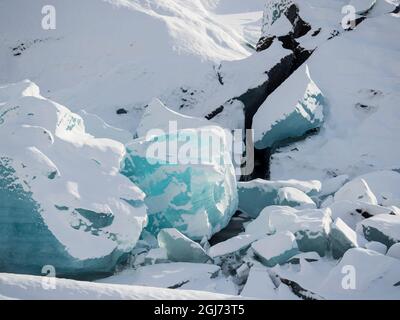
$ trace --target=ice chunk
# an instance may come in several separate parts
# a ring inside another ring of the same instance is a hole
[[[312,208],[310,209],[316,208],[316,204],[314,202],[308,195],[301,191],[295,188],[290,187],[287,187],[279,189],[278,194],[278,199],[276,204],[278,205],[285,206],[303,208]]]
[[[0,135],[2,139],[0,146],[0,257],[0,272],[26,273],[40,275],[44,265],[52,265],[58,277],[93,278],[112,273],[118,261],[124,258],[135,246],[147,219],[146,208],[144,204],[144,193],[128,179],[117,172],[126,151],[122,143],[106,139],[98,139],[86,133],[84,123],[81,117],[71,112],[67,108],[40,96],[38,87],[31,82],[25,81],[20,83],[0,87]]]
[[[357,179],[363,179],[368,185],[373,194],[376,196],[378,203],[383,206],[400,206],[400,190],[398,186],[400,185],[400,173],[395,171],[383,170],[381,171],[377,171],[362,175]]]
[[[245,229],[247,234],[258,235],[262,235],[271,234],[275,232],[274,230],[271,230],[270,221],[270,216],[271,212],[278,211],[286,211],[290,213],[295,213],[297,210],[293,208],[284,206],[268,206],[262,210],[258,217],[247,225]]]
[[[375,251],[384,255],[387,253],[387,246],[382,243],[376,241],[373,241],[366,243],[365,246],[366,249]]]
[[[386,256],[370,250],[359,248],[354,248],[347,251],[337,266],[331,270],[325,281],[323,281],[319,291],[325,298],[330,299],[400,299],[400,292],[398,286],[400,279],[400,261],[391,257]]]
[[[159,232],[158,237],[159,246],[162,248],[165,248],[168,257],[171,261],[182,262],[191,262],[202,263],[208,261],[209,257],[201,246],[184,235],[176,229],[172,228],[163,229]]]
[[[361,221],[357,226],[357,231],[362,232],[367,240],[372,241],[376,241],[380,242],[384,244],[389,248],[396,243],[400,242],[400,216],[394,215],[384,214],[380,214],[368,219]]]
[[[356,179],[351,181],[346,184],[336,192],[334,197],[335,201],[355,201],[367,203],[373,205],[377,205],[378,203],[377,199],[370,189],[368,185],[365,180],[361,179]]]
[[[295,73],[286,81],[287,85],[284,92],[279,88],[273,92],[258,110],[253,119],[253,128],[255,132],[255,147],[259,149],[270,148],[275,148],[283,144],[290,139],[295,139],[304,136],[308,131],[319,128],[323,124],[324,115],[323,117],[324,98],[321,91],[311,78],[307,65],[304,70]]]
[[[265,207],[277,204],[278,200],[278,193],[281,188],[290,187],[295,188],[309,195],[316,194],[321,188],[321,183],[315,180],[307,181],[292,180],[282,181],[269,181],[261,179],[256,179],[251,181],[238,183],[239,205],[239,209],[255,219]]]
[[[328,236],[330,231],[331,217],[329,209],[308,209],[304,210],[299,210],[292,212],[285,210],[271,212],[269,220],[271,230],[278,232],[288,230],[295,234],[298,245],[300,251],[305,252],[309,252],[314,251],[321,255],[319,256],[324,256],[329,246],[329,241]]]
[[[358,247],[357,240],[357,236],[354,230],[351,229],[344,221],[339,218],[337,218],[331,226],[331,230],[329,236],[330,243],[332,252],[333,259],[338,259],[342,257],[346,251],[352,248]]]
[[[299,252],[295,236],[289,230],[284,232],[280,232],[257,241],[252,244],[252,248],[255,254],[260,260],[264,264],[268,267],[272,267],[278,264],[283,264],[287,262],[292,257],[299,253]]]
[[[400,259],[400,243],[395,243],[397,244],[392,245],[387,252],[387,256],[394,257],[392,258]]]
[[[164,263],[168,262],[168,258],[167,251],[165,248],[155,248],[153,249],[152,249],[146,254],[144,263],[147,264],[157,264]]]
[[[223,242],[221,242],[211,247],[208,253],[212,258],[221,257],[237,252],[244,251],[248,249],[252,243],[260,238],[260,235],[242,234],[231,238]]]
[[[149,209],[149,222],[147,230],[154,234],[164,228],[176,228],[191,239],[200,240],[205,236],[208,238],[225,227],[237,209],[238,200],[235,171],[232,164],[229,143],[228,132],[219,127],[212,126],[198,129],[191,129],[179,130],[174,133],[166,133],[138,139],[127,145],[127,154],[125,158],[122,173],[139,186],[146,194],[146,203]]]

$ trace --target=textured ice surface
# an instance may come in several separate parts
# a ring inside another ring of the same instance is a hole
[[[380,242],[384,244],[389,248],[394,244],[400,242],[400,216],[394,215],[384,214],[380,214],[365,220],[361,221],[357,226],[357,231],[362,232],[367,240],[372,241],[376,241]]]
[[[352,248],[358,247],[357,241],[357,237],[356,232],[347,225],[344,221],[338,218],[331,225],[331,230],[329,234],[330,246],[332,251],[332,255],[334,259],[338,259],[342,257],[346,251]]]
[[[20,273],[41,274],[44,265],[53,265],[58,276],[73,277],[95,277],[103,273],[111,272],[120,258],[135,246],[147,218],[143,192],[118,171],[126,150],[121,143],[106,139],[97,139],[86,133],[82,118],[71,112],[65,107],[40,96],[39,89],[33,82],[25,81],[17,84],[0,87],[0,133],[2,140],[0,147],[0,254],[0,271]]]
[[[247,249],[252,243],[260,238],[260,235],[243,234],[231,238],[223,242],[221,242],[211,247],[209,251],[209,255],[214,258],[224,256]]]
[[[233,167],[229,150],[227,132],[216,125],[197,129],[186,129],[135,140],[126,146],[127,152],[121,172],[140,187],[146,194],[146,203],[149,209],[149,223],[147,229],[155,235],[162,228],[175,228],[192,239],[201,240],[204,236],[208,237],[225,227],[236,210],[238,201],[235,171]]]
[[[255,219],[265,207],[275,205],[279,203],[279,198],[278,193],[281,188],[289,187],[297,189],[309,195],[316,194],[321,188],[321,183],[315,180],[309,181],[288,180],[286,181],[269,181],[261,179],[256,179],[251,181],[238,183],[239,205],[239,209]],[[295,203],[298,205],[301,203]]]
[[[300,138],[309,131],[320,127],[323,122],[323,110],[325,102],[322,92],[312,80],[307,66],[296,73],[286,81],[285,94],[283,94],[279,88],[273,92],[258,110],[253,119],[253,128],[255,132],[255,147],[259,149],[274,147],[284,144],[289,139]]]
[[[177,230],[178,229],[171,228],[167,229],[162,229],[158,234],[158,238],[159,246],[167,251],[167,256],[171,261],[182,262],[190,262],[203,263],[210,259],[209,257],[201,246],[197,243],[187,237]]]
[[[255,254],[260,260],[262,263],[268,267],[272,267],[278,264],[283,264],[287,262],[292,257],[299,253],[297,243],[294,234],[288,231],[283,232],[279,232],[273,235],[268,236],[253,243],[252,248]]]

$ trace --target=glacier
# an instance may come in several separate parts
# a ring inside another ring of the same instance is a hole
[[[93,278],[112,273],[117,263],[133,249],[147,220],[147,210],[144,204],[144,193],[136,186],[118,172],[120,164],[125,152],[122,144],[112,140],[96,138],[86,133],[82,118],[60,105],[42,97],[38,87],[29,80],[18,83],[0,87],[0,133],[2,137],[9,137],[0,144],[0,257],[0,271],[41,275],[44,267],[49,266],[56,271],[57,276],[77,278]]]

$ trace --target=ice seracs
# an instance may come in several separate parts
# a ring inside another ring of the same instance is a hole
[[[256,113],[253,120],[253,128],[255,132],[255,147],[259,149],[270,148],[275,148],[288,140],[292,140],[303,136],[311,130],[319,128],[322,124],[324,119],[324,97],[321,91],[311,78],[308,66],[296,71],[285,83],[285,87],[281,89],[281,87],[272,93]]]
[[[343,201],[347,200],[352,201],[358,201],[363,202],[374,205],[377,205],[378,203],[377,199],[370,189],[368,185],[365,180],[361,179],[356,179],[351,181],[346,184],[336,192],[334,197],[335,201]]]
[[[108,139],[98,139],[86,133],[84,123],[81,117],[71,112],[65,107],[41,96],[38,87],[29,80],[18,83],[0,87],[0,134],[3,138],[0,150],[0,252],[1,258],[0,271],[41,275],[43,266],[49,265],[53,266],[57,276],[80,278],[95,278],[112,272],[118,261],[133,249],[147,220],[147,210],[144,204],[144,193],[134,184],[118,172],[125,153],[124,144]]]

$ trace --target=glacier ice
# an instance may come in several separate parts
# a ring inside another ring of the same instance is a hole
[[[166,263],[168,262],[168,258],[167,251],[165,248],[153,248],[146,254],[144,262],[146,265],[151,264],[157,264]]]
[[[232,215],[236,212],[238,200],[236,178],[228,143],[228,133],[220,127],[213,126],[194,129],[184,129],[166,133],[159,131],[159,135],[153,135],[137,139],[126,145],[127,152],[121,172],[142,189],[146,194],[146,202],[149,213],[149,222],[146,229],[155,235],[162,228],[175,228],[193,240],[200,240],[205,236],[209,238],[227,225]],[[164,148],[168,145],[168,151]]]
[[[331,224],[331,230],[329,234],[330,245],[332,251],[332,255],[334,259],[338,259],[342,257],[346,251],[352,248],[358,247],[357,241],[357,237],[356,232],[349,227],[344,221],[338,218]]]
[[[161,230],[158,234],[158,240],[160,248],[164,248],[166,250],[168,259],[172,261],[179,262],[189,262],[202,263],[207,262],[210,258],[201,246],[197,243],[190,239],[174,228],[166,228]]]
[[[255,255],[259,258],[262,263],[268,267],[273,267],[278,264],[284,264],[291,258],[299,253],[296,238],[292,232],[288,231],[283,231],[277,233],[273,235],[268,236],[255,242],[251,246],[253,250]]]
[[[311,130],[319,128],[322,125],[324,117],[323,110],[325,103],[323,94],[310,77],[310,73],[306,65],[306,69],[302,68],[303,72],[297,72],[285,82],[291,88],[283,95],[280,88],[273,92],[258,110],[253,119],[253,128],[255,132],[255,147],[258,149],[271,148],[275,148],[286,143],[290,140],[302,137]]]
[[[321,256],[325,256],[325,255],[329,248],[329,238],[330,226],[332,221],[330,211],[329,209],[306,209],[302,210],[296,210],[292,212],[288,210],[276,210],[270,213],[269,220],[270,228],[273,232],[290,231],[295,234],[299,250],[303,252],[310,252],[315,251]]]
[[[367,219],[362,221],[357,224],[357,231],[362,232],[367,240],[372,241],[376,241],[380,242],[384,244],[389,248],[396,243],[400,242],[400,216],[387,214],[380,214]]]
[[[278,199],[276,205],[303,208],[309,208],[313,209],[317,208],[315,203],[308,195],[301,191],[297,189],[290,187],[287,187],[279,189],[278,194]]]
[[[304,181],[295,180],[279,181],[269,181],[261,179],[255,179],[255,180],[244,182],[238,182],[239,209],[255,219],[265,207],[279,204],[280,200],[279,193],[280,189],[288,187],[297,189],[303,192],[309,196],[317,194],[321,188],[321,184],[318,180]],[[294,205],[301,205],[301,202],[295,202]]]
[[[44,266],[51,265],[55,270],[57,276],[80,278],[94,278],[112,272],[118,261],[124,258],[134,247],[147,220],[147,210],[144,204],[144,193],[128,179],[118,172],[125,150],[121,143],[106,139],[97,139],[86,133],[82,118],[71,112],[65,107],[42,97],[38,87],[29,80],[18,83],[0,87],[0,136],[5,137],[0,146],[0,257],[0,271],[40,275]]]

